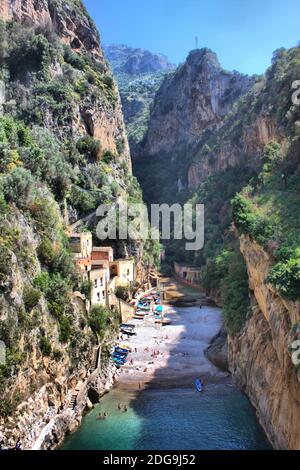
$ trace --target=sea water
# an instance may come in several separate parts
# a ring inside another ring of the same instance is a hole
[[[262,429],[259,424],[254,410],[246,397],[236,389],[229,378],[225,383],[213,384],[208,384],[203,393],[197,392],[193,386],[186,388],[173,388],[169,389],[149,388],[139,392],[124,391],[117,387],[113,388],[90,413],[86,415],[81,426],[78,431],[68,437],[61,448],[65,450],[213,450],[241,450],[270,449],[271,447]],[[127,404],[128,412],[118,410],[118,403]],[[109,415],[105,421],[96,418],[105,412]]]

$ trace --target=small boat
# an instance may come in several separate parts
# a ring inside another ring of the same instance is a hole
[[[126,354],[126,355],[130,352],[129,349],[127,349],[120,347],[115,347],[114,351],[117,353]]]
[[[118,357],[113,357],[113,360],[116,364],[120,365],[124,365],[126,361],[126,359],[116,358]]]
[[[164,318],[162,321],[162,325],[165,326],[170,325],[171,323],[171,319],[167,318]]]
[[[149,314],[149,312],[144,310],[137,310],[137,312],[136,313],[140,315],[144,315],[144,316]]]
[[[121,328],[121,333],[127,334],[128,335],[133,336],[137,334],[133,329],[123,328]]]
[[[135,326],[136,325],[128,324],[122,324],[120,327],[120,331],[123,333],[130,335],[136,335],[135,330],[134,332]]]
[[[204,391],[203,390],[203,385],[200,379],[196,379],[194,383],[197,391],[200,392]]]
[[[113,354],[113,359],[116,359],[120,361],[126,362],[127,358],[128,357],[120,354],[114,353]]]
[[[128,353],[114,351],[113,354],[114,357],[119,357],[126,358],[128,354]]]
[[[139,303],[138,305],[138,309],[145,310],[150,310],[150,305],[147,303]]]

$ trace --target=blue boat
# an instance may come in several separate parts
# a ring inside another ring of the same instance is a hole
[[[138,307],[140,310],[144,310],[146,311],[150,310],[150,305],[148,304],[143,304],[139,303],[138,306]]]
[[[129,354],[129,350],[118,347],[116,347],[115,350],[116,353],[125,354],[125,355]]]
[[[194,383],[197,391],[200,392],[204,391],[203,390],[203,385],[200,379],[196,379]]]
[[[113,353],[113,357],[116,358],[124,360],[126,359],[127,355],[118,353]]]
[[[126,361],[126,360],[119,358],[114,357],[113,360],[117,365],[124,365]]]

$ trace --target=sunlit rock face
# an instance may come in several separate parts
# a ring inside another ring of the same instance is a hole
[[[227,72],[222,69],[215,54],[207,49],[192,51],[183,65],[179,67],[174,75],[167,78],[160,89],[156,98],[149,125],[149,129],[144,148],[147,155],[163,153],[177,154],[191,147],[195,148],[204,132],[221,124],[224,118],[231,108],[235,100],[249,89],[252,80],[240,74]]]
[[[300,392],[300,375],[292,361],[290,346],[296,338],[293,327],[300,322],[300,307],[299,302],[287,301],[281,298],[271,286],[265,282],[266,277],[272,264],[272,260],[265,250],[247,237],[241,237],[241,250],[246,260],[249,277],[249,284],[252,295],[253,312],[242,332],[237,337],[229,339],[229,357],[230,369],[236,382],[246,393],[257,410],[259,419],[276,449],[300,449],[300,406],[299,402]]]

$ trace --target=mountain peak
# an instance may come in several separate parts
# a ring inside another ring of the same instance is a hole
[[[170,62],[166,56],[162,54],[156,54],[140,48],[134,48],[124,45],[109,45],[104,47],[105,53],[107,58],[111,64],[115,73],[125,73],[129,75],[139,75],[143,74],[174,70],[176,66]]]
[[[189,65],[195,66],[207,64],[217,69],[221,69],[221,66],[217,56],[215,52],[208,48],[203,48],[199,49],[195,49],[190,52],[187,58],[186,63]]]

